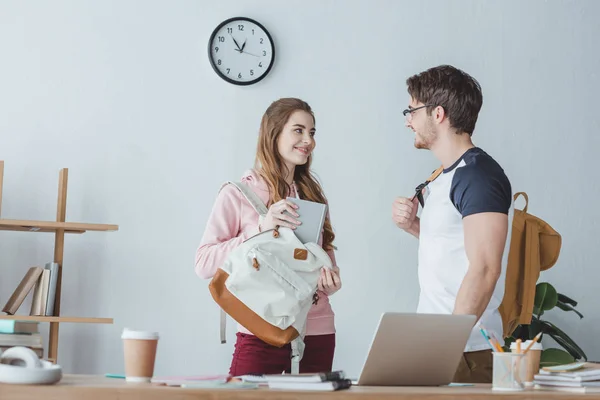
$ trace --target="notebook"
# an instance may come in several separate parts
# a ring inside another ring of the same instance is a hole
[[[350,379],[342,379],[340,380],[308,383],[304,382],[269,382],[269,389],[280,389],[284,390],[305,391],[334,391],[351,388],[352,384]]]
[[[297,226],[294,232],[297,238],[304,244],[309,242],[318,243],[324,224],[327,213],[327,205],[325,204],[315,202],[291,197],[286,199],[299,207],[295,210],[300,216],[295,218],[301,221],[301,225]]]
[[[317,373],[284,374],[270,374],[264,376],[268,383],[280,382],[293,383],[319,383],[329,381],[334,381],[346,379],[344,371],[336,371]]]

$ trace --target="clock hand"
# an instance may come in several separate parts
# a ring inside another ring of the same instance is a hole
[[[239,51],[242,53],[250,55],[256,57],[260,57],[260,56],[250,53],[246,51]]]
[[[246,40],[245,40],[240,50],[240,52],[243,52],[244,49],[246,44]]]
[[[237,47],[237,51],[240,51],[241,54],[241,50],[239,45],[235,39],[231,34],[230,32],[230,35],[232,38],[234,42]]]

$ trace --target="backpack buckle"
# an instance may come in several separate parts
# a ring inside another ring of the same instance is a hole
[[[416,197],[421,205],[421,207],[424,207],[424,198],[422,192],[423,189],[427,186],[429,182],[425,182],[423,183],[422,183],[415,188],[415,194],[412,198],[411,201],[414,201],[415,197]]]

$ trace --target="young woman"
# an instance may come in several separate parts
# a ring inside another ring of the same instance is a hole
[[[263,116],[259,134],[255,167],[242,176],[242,182],[250,187],[263,201],[268,208],[268,214],[259,221],[258,215],[238,190],[231,185],[225,186],[218,195],[207,224],[201,243],[196,252],[196,272],[201,278],[210,279],[228,256],[229,252],[245,240],[263,230],[271,229],[278,225],[295,229],[299,222],[293,217],[282,212],[287,209],[293,216],[299,216],[293,204],[285,200],[288,196],[324,203],[326,199],[320,186],[311,174],[310,166],[315,143],[315,119],[310,106],[304,101],[293,98],[284,98],[272,103]],[[334,234],[328,214],[319,244],[327,251],[333,262],[334,270],[322,269],[318,285],[318,301],[311,307],[306,325],[305,350],[300,365],[300,372],[331,372],[335,345],[335,333],[334,316],[328,297],[340,289],[341,282],[333,251]],[[277,374],[291,371],[290,345],[280,348],[267,344],[253,335],[243,327],[238,325],[237,339],[229,373],[235,376],[247,374]]]

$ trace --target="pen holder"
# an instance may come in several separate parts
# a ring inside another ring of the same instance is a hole
[[[524,384],[526,380],[527,367],[524,354],[520,353],[504,352],[493,352],[493,374],[492,389],[500,391],[519,391],[524,390]]]

